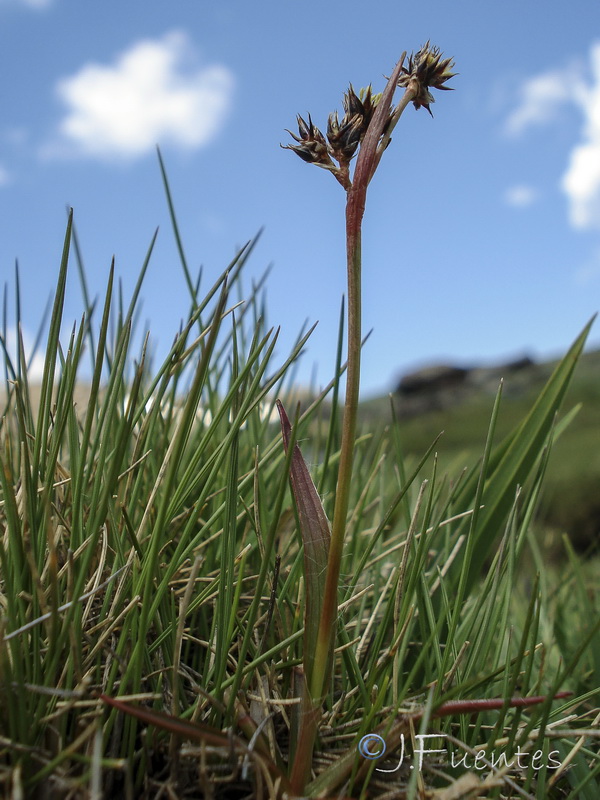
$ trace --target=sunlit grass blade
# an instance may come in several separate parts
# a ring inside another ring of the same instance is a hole
[[[45,476],[45,448],[51,416],[50,412],[55,375],[56,364],[59,347],[59,339],[65,295],[73,213],[71,209],[65,235],[61,261],[49,331],[40,395],[38,418],[32,462],[33,474]]]

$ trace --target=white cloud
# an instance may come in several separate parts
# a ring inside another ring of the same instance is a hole
[[[156,144],[170,144],[189,150],[205,146],[219,133],[231,104],[234,80],[231,72],[223,66],[215,65],[200,68],[194,62],[193,50],[186,33],[174,31],[157,40],[138,41],[109,65],[87,64],[76,74],[59,82],[57,86],[58,95],[67,107],[67,112],[59,127],[58,141],[45,148],[45,155],[58,156],[80,155],[109,159],[139,157],[153,150]]]
[[[7,169],[0,163],[0,187],[8,185],[10,182],[10,175]]]
[[[521,88],[519,106],[509,115],[504,130],[511,135],[520,134],[534,125],[541,125],[554,119],[560,107],[573,104],[580,112],[583,121],[578,142],[573,146],[567,158],[567,165],[560,182],[560,188],[567,197],[569,220],[572,226],[579,229],[600,228],[600,41],[591,47],[589,63],[586,71],[574,65],[568,66],[561,71],[553,70],[529,79]]]
[[[569,161],[569,166],[561,181],[561,187],[569,199],[569,217],[572,224],[575,228],[584,229],[600,227],[600,128],[594,137],[587,142],[577,146],[572,150]]]
[[[520,184],[508,188],[505,193],[504,198],[506,203],[512,207],[523,208],[530,206],[537,200],[537,191],[532,187],[524,184]]]
[[[520,88],[520,101],[518,106],[509,116],[505,124],[505,132],[511,136],[517,136],[533,125],[539,125],[551,121],[556,115],[561,105],[569,100],[569,82],[568,75],[563,71],[553,71],[536,76],[525,82]]]
[[[584,123],[582,133],[582,141],[575,146],[570,154],[568,167],[562,178],[561,187],[569,199],[569,212],[570,220],[574,227],[582,229],[591,228],[600,228],[600,43],[596,43],[591,52],[591,81],[579,87],[577,101],[583,113]]]

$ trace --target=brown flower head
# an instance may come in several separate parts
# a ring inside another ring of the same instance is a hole
[[[327,139],[329,143],[331,154],[338,162],[346,162],[350,160],[356,152],[362,136],[363,129],[362,118],[358,115],[353,115],[349,117],[345,114],[340,124],[337,112],[329,114],[327,130]]]
[[[347,192],[353,186],[350,177],[350,163],[366,134],[382,95],[372,95],[371,85],[357,93],[351,85],[343,98],[344,116],[340,122],[337,111],[329,114],[326,139],[321,132],[312,122],[308,114],[308,123],[299,115],[297,116],[299,136],[287,130],[298,144],[281,145],[282,148],[292,150],[305,161],[329,170]],[[382,136],[392,121],[392,115],[390,111]]]
[[[351,84],[348,92],[344,95],[343,104],[345,114],[340,124],[337,111],[329,115],[327,131],[327,139],[329,143],[331,156],[341,163],[349,161],[354,155],[364,135],[372,114],[370,107],[366,108],[354,91]]]
[[[344,96],[343,103],[345,114],[340,124],[338,120],[337,112],[332,113],[329,117],[327,132],[327,137],[330,147],[331,155],[339,161],[349,160],[354,155],[368,128],[381,95],[372,95],[371,86],[361,90],[357,96],[351,84],[348,91]]]
[[[401,76],[398,81],[398,86],[412,89],[415,94],[412,101],[416,109],[424,107],[432,114],[430,106],[435,100],[429,89],[452,90],[444,83],[457,74],[451,72],[454,62],[452,58],[443,59],[439,48],[432,46],[428,40],[423,47],[409,58],[408,67],[403,67]]]
[[[293,150],[298,156],[308,163],[312,163],[327,169],[336,169],[329,155],[327,144],[325,138],[321,132],[313,123],[309,113],[308,118],[308,123],[298,114],[297,119],[300,136],[297,136],[290,131],[286,129],[298,144],[296,145],[280,145],[285,149]]]
[[[361,116],[365,133],[370,122],[374,112],[376,104],[372,94],[370,85],[366,89],[361,89],[358,96],[355,92],[352,85],[350,84],[348,92],[344,95],[343,104],[347,115],[357,114]]]

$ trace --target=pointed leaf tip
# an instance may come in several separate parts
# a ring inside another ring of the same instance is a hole
[[[318,493],[309,472],[298,445],[295,443],[291,459],[290,474],[291,487],[298,515],[301,535],[304,548],[304,572],[306,592],[305,613],[305,669],[309,681],[312,672],[323,599],[330,541],[330,526]],[[277,399],[277,406],[280,417],[285,450],[288,454],[292,434],[292,426],[282,403]]]

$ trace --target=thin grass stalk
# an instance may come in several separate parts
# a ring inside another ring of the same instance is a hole
[[[171,193],[170,187],[162,155],[159,147],[157,147],[157,154],[171,221],[173,231],[179,256],[185,279],[195,310],[198,304],[198,299],[197,288],[194,284],[184,251],[183,242],[180,233]],[[199,325],[202,329],[202,323],[200,319]]]
[[[156,566],[171,497],[174,489],[176,476],[180,465],[181,454],[185,446],[201,389],[205,379],[210,357],[218,335],[228,293],[227,279],[225,278],[214,314],[208,341],[200,357],[189,395],[184,408],[184,414],[178,426],[162,467],[164,471],[157,479],[157,484],[163,481],[163,494],[140,576],[138,586],[142,595],[148,598],[153,596],[153,583],[156,576]],[[143,650],[151,616],[150,611],[154,604],[147,601],[142,605],[140,620],[140,636],[135,645],[134,651],[123,682],[132,679],[134,686],[139,686],[144,655]],[[159,593],[155,601],[159,603],[161,597]]]
[[[72,490],[73,518],[76,522],[76,530],[81,533],[83,525],[83,496],[84,486],[90,479],[91,464],[86,468],[88,448],[90,443],[92,429],[98,401],[102,372],[106,349],[106,344],[112,296],[112,289],[114,277],[114,259],[109,272],[107,290],[98,339],[98,345],[96,353],[92,357],[94,369],[91,383],[89,399],[81,441],[79,448],[79,463],[78,468],[72,471]]]
[[[358,156],[353,183],[348,193],[346,209],[346,240],[348,295],[347,326],[348,330],[346,386],[338,476],[323,606],[315,657],[315,666],[310,685],[311,695],[315,702],[320,702],[327,679],[327,666],[330,661],[329,654],[333,644],[332,630],[337,616],[337,599],[340,569],[344,543],[351,485],[360,383],[361,329],[361,269],[362,265],[361,234],[368,185],[373,173],[378,145],[385,126],[402,65],[402,58],[394,69],[368,128]]]
[[[64,304],[73,215],[71,209],[65,233],[61,263],[49,333],[41,387],[40,401],[32,462],[32,475],[36,476],[40,475],[45,476],[47,439],[51,416],[50,412],[60,329]]]
[[[347,192],[346,217],[347,289],[348,300],[347,323],[348,352],[345,401],[342,425],[342,434],[331,537],[328,555],[325,584],[315,651],[306,654],[305,659],[311,668],[307,675],[310,710],[304,715],[297,754],[292,769],[291,784],[295,790],[301,792],[308,778],[320,714],[316,711],[322,703],[333,665],[334,632],[338,611],[339,576],[346,532],[352,477],[360,384],[361,330],[361,279],[362,257],[361,248],[362,222],[365,210],[367,189],[389,140],[389,135],[408,103],[417,97],[422,88],[417,78],[411,78],[400,104],[390,116],[391,103],[402,73],[404,53],[391,75],[366,130],[359,152],[352,182],[348,174],[349,159],[336,157],[341,167],[335,168],[331,159],[320,164],[331,170]],[[317,133],[309,118],[309,126],[299,119],[301,139],[294,137],[299,142],[313,140],[312,146],[302,145],[295,150],[307,160],[318,161],[319,143]],[[382,138],[387,128],[387,138]]]
[[[476,534],[486,479],[488,475],[488,471],[493,441],[499,410],[502,391],[502,383],[501,383],[494,402],[478,479],[473,508],[473,512],[469,520],[469,529],[457,588],[455,593],[453,613],[450,618],[447,637],[447,641],[454,641],[454,636],[459,624],[459,620],[463,601],[467,593],[468,578],[475,547]],[[448,647],[444,652],[443,671],[447,671],[452,653]]]
[[[256,584],[256,588],[247,617],[243,638],[239,646],[239,663],[244,664],[254,629],[255,622],[262,599],[262,589],[265,584],[273,550],[287,483],[287,477],[289,473],[294,446],[296,441],[297,425],[297,420],[292,427],[290,438],[291,445],[288,449],[284,468],[281,472],[277,489],[272,500],[274,507],[271,525],[269,526],[264,546],[264,552],[261,559],[261,565]],[[231,711],[233,700],[238,694],[242,682],[243,674],[242,669],[238,669],[235,674],[232,683],[233,688],[228,710]],[[258,458],[255,469],[258,478],[259,472]]]
[[[100,448],[99,461],[105,465],[105,472],[96,473],[90,503],[91,514],[86,524],[88,535],[84,536],[84,530],[79,531],[81,539],[81,556],[77,563],[77,574],[74,578],[71,596],[76,597],[82,594],[90,565],[96,554],[96,548],[99,540],[107,535],[105,520],[108,506],[111,500],[120,469],[124,451],[131,431],[131,420],[124,419],[118,425],[113,438],[105,436]],[[46,669],[48,676],[58,671],[62,655],[62,649],[71,627],[81,627],[81,610],[78,603],[70,606],[64,618],[62,628],[50,653]],[[118,383],[124,369],[129,337],[129,324],[124,330],[122,339],[119,344],[118,358],[115,364],[115,369],[111,375],[111,384],[107,404],[108,420],[114,420],[119,388]]]
[[[217,699],[222,700],[220,687],[226,673],[228,653],[231,646],[229,619],[234,605],[235,569],[238,491],[239,449],[239,426],[232,426],[233,436],[229,448],[229,461],[227,469],[224,510],[223,531],[221,538],[221,561],[219,573],[219,589],[215,616],[216,620],[215,653],[215,675],[214,679]],[[235,322],[234,316],[232,331],[232,381],[239,379],[239,356]],[[232,396],[231,413],[235,418],[238,414],[242,385],[238,392]]]
[[[87,332],[87,336],[89,343],[92,372],[95,367],[94,355],[96,351],[94,332],[91,323],[96,302],[91,300],[88,287],[83,258],[76,227],[73,223],[72,232],[72,241],[76,264],[79,277],[84,307],[85,316],[88,322]],[[67,217],[71,211],[67,206]]]

